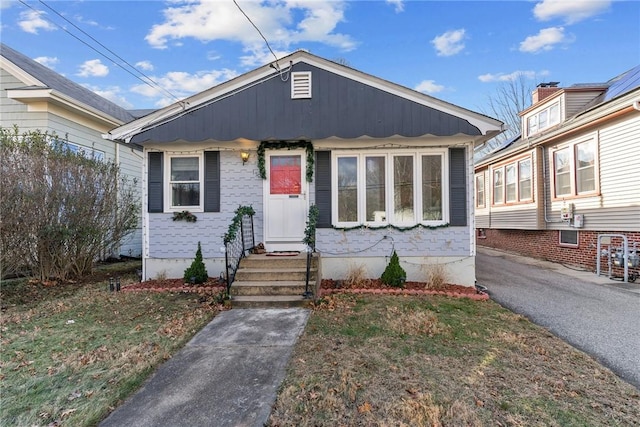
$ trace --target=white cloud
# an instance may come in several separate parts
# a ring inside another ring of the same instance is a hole
[[[423,93],[430,94],[437,93],[442,91],[446,88],[444,86],[436,84],[434,80],[424,80],[415,87],[415,90]]]
[[[59,61],[60,60],[56,57],[50,57],[43,56],[35,58],[33,60],[51,69],[54,69],[54,67]]]
[[[18,22],[19,27],[24,31],[33,34],[38,34],[38,30],[52,31],[56,29],[55,25],[43,18],[47,13],[40,11],[29,10],[29,11],[20,12],[20,16]]]
[[[86,61],[79,67],[79,71],[76,75],[83,77],[103,77],[109,74],[109,68],[105,65],[101,63],[100,59],[95,59]]]
[[[335,33],[336,26],[344,20],[345,2],[328,0],[310,2],[303,0],[274,0],[267,2],[240,2],[241,7],[266,38],[274,50],[288,51],[291,44],[305,42],[316,42],[334,46],[346,51],[354,49],[356,44],[349,35]],[[153,25],[145,39],[153,48],[166,48],[169,42],[178,43],[184,38],[192,38],[205,42],[216,40],[228,40],[242,43],[246,52],[256,52],[256,45],[265,43],[260,35],[233,2],[174,0],[169,7],[164,10],[164,22]],[[257,61],[257,56],[252,60]]]
[[[431,41],[435,48],[438,56],[452,56],[462,51],[465,46],[463,42],[465,35],[465,29],[460,29],[456,30],[448,31],[436,37]]]
[[[235,71],[227,69],[219,70],[200,71],[193,74],[179,71],[170,72],[162,76],[151,76],[151,79],[161,87],[175,96],[181,99],[210,88],[237,76]],[[160,106],[164,106],[176,101],[175,99],[168,97],[167,93],[161,89],[144,84],[132,86],[131,91],[149,98],[161,98],[156,105]]]
[[[531,53],[537,53],[541,51],[548,51],[553,49],[557,45],[563,43],[569,43],[573,41],[573,39],[565,35],[563,27],[551,27],[540,30],[540,31],[537,35],[529,36],[523,41],[520,44],[519,50],[522,52]]]
[[[97,94],[126,109],[132,109],[134,106],[123,96],[121,88],[117,86],[113,86],[105,88],[101,88],[97,86],[89,85],[82,85]]]
[[[549,74],[548,70],[544,70],[539,72],[528,70],[518,70],[507,74],[503,73],[497,73],[495,74],[489,73],[478,76],[478,80],[484,83],[501,82],[506,82],[518,80],[520,78],[531,79],[535,79]]]
[[[404,11],[404,0],[386,0],[386,3],[393,6],[396,13],[400,13]]]
[[[140,61],[135,64],[135,67],[145,71],[152,71],[154,68],[153,64],[149,61],[147,60],[143,60],[145,61]]]
[[[564,19],[565,23],[569,25],[583,20],[599,14],[609,9],[612,1],[608,0],[544,0],[536,4],[533,10],[534,16],[541,21],[548,21],[555,18],[559,18]]]

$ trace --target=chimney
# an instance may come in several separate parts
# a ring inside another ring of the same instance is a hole
[[[548,97],[559,90],[561,89],[556,86],[561,82],[549,82],[547,83],[542,83],[538,84],[532,95],[532,103],[534,105]]]

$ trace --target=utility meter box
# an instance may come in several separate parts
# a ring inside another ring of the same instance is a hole
[[[582,228],[584,225],[584,214],[575,214],[573,218],[573,227],[576,228]]]
[[[574,213],[574,206],[573,204],[569,204],[567,205],[562,207],[561,212],[561,219],[564,221],[570,221],[573,219]]]

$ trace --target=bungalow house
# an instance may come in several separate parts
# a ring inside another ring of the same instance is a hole
[[[134,115],[90,90],[70,80],[9,47],[0,43],[0,127],[11,128],[18,126],[20,132],[35,131],[54,133],[62,139],[61,143],[74,152],[82,152],[99,159],[112,160],[118,163],[123,173],[139,182],[141,177],[142,151],[136,144],[125,145],[115,141],[104,140],[101,135],[111,129],[135,119]],[[142,245],[142,232],[141,227],[123,242],[117,255],[140,257]]]
[[[473,207],[473,148],[502,132],[502,122],[305,52],[301,50],[118,128],[105,135],[110,139],[144,146],[143,179],[143,273],[145,280],[159,276],[180,277],[192,261],[199,241],[210,276],[226,270],[223,239],[238,206],[251,206],[255,212],[254,225],[255,242],[262,242],[268,252],[305,250],[303,239],[310,206],[318,206],[316,248],[322,257],[322,276],[340,280],[355,266],[366,268],[366,276],[379,278],[395,249],[410,280],[421,279],[427,264],[444,264],[453,283],[474,286],[475,277],[475,249]],[[184,210],[196,217],[196,222],[173,221],[174,213],[184,217]]]
[[[606,82],[593,84],[576,84],[562,89],[557,82],[539,84],[533,95],[533,105],[520,113],[523,132],[508,145],[478,161],[475,166],[475,201],[478,244],[584,268],[624,279],[624,253],[628,255],[627,274],[633,280],[640,251],[640,169],[635,162],[640,158],[640,65]]]

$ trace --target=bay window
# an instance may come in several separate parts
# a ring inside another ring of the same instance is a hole
[[[448,212],[444,202],[447,198],[445,181],[448,171],[445,170],[446,150],[418,150],[396,153],[375,151],[356,154],[336,151],[332,152],[334,166],[332,179],[334,203],[333,223],[338,226],[353,226],[358,224],[411,226],[419,223],[428,224],[440,224],[447,220]]]

